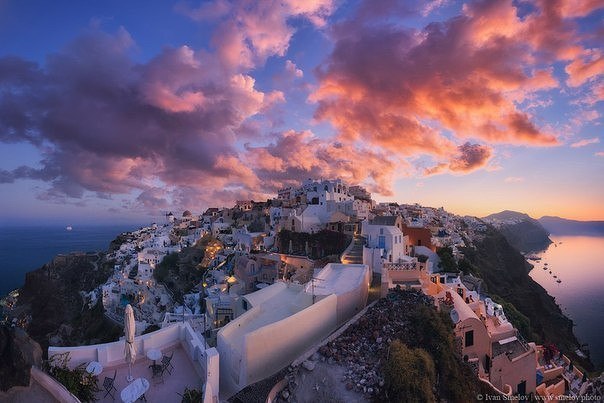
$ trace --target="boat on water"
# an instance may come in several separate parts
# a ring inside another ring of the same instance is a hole
[[[551,274],[552,272],[550,269],[549,273]]]
[[[557,278],[557,275],[552,276],[555,278]]]
[[[559,279],[556,280],[557,283],[561,283],[562,281]]]
[[[544,265],[543,270],[547,270],[547,267],[545,266]]]
[[[67,231],[70,231],[74,228],[70,225],[69,225],[65,228]]]
[[[549,264],[546,262],[543,264],[546,266]]]

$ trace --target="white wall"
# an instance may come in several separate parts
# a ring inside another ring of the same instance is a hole
[[[337,316],[338,326],[340,326],[363,309],[367,303],[369,282],[370,282],[370,273],[367,269],[366,275],[360,287],[339,295],[337,297]]]
[[[371,273],[381,273],[383,264],[382,263],[382,259],[381,257],[383,253],[383,249],[377,248],[369,248],[365,246],[363,248],[363,264],[366,264],[370,269]]]
[[[319,300],[313,305],[279,321],[271,323],[252,331],[244,336],[243,345],[235,345],[231,339],[232,330],[260,314],[262,307],[254,307],[227,325],[218,333],[217,346],[220,356],[221,386],[235,392],[254,382],[258,381],[272,375],[289,364],[318,340],[328,336],[337,326],[337,298],[334,294]]]
[[[263,327],[252,332],[247,335],[244,342],[243,361],[240,378],[243,386],[263,379],[275,373],[289,364],[318,340],[328,336],[337,326],[337,298],[334,294],[324,298],[307,308],[282,320]]]

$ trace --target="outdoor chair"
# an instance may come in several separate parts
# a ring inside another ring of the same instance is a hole
[[[112,397],[113,401],[115,398],[112,392],[113,390],[117,391],[117,389],[114,384],[114,382],[116,378],[117,373],[117,369],[116,369],[112,378],[106,377],[105,377],[103,382],[103,386],[106,392],[104,396],[105,398],[108,394]]]
[[[174,353],[174,351],[173,350],[170,356],[163,355],[162,358],[161,362],[162,372],[167,370],[170,375],[171,373],[171,369],[174,369],[173,365],[171,363]]]
[[[152,371],[152,379],[155,380],[154,384],[157,384],[160,380],[163,384],[163,366],[158,364],[153,364],[149,365],[149,367]]]

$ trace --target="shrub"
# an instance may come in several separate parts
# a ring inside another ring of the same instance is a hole
[[[81,364],[73,369],[69,369],[67,365],[70,359],[68,351],[67,353],[57,354],[50,357],[49,360],[44,362],[43,369],[50,375],[63,385],[70,392],[83,402],[91,402],[96,401],[95,394],[101,390],[97,386],[97,380],[96,376],[89,374],[85,369],[84,364]]]
[[[391,401],[420,402],[435,402],[436,398],[433,391],[432,385],[434,385],[436,378],[435,365],[433,359],[426,351],[421,348],[415,348],[411,349],[396,339],[390,346],[390,353],[384,369],[385,380],[388,396]]]
[[[203,391],[198,389],[193,389],[185,388],[183,395],[179,394],[182,398],[181,402],[184,403],[195,403],[202,402],[203,400]]]

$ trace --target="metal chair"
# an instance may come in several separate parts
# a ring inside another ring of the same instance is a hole
[[[117,368],[114,372],[114,376],[112,378],[106,377],[105,377],[103,382],[103,386],[106,392],[104,396],[105,398],[108,394],[112,397],[113,401],[115,398],[112,392],[112,390],[118,391],[114,384],[114,382],[116,378],[117,372]]]
[[[161,363],[162,373],[167,370],[170,375],[171,373],[171,369],[175,369],[171,363],[174,354],[173,350],[170,356],[163,355],[162,358]]]

